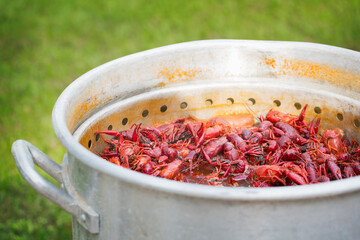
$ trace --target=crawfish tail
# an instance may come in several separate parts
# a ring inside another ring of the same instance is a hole
[[[303,177],[300,176],[300,175],[289,170],[286,170],[286,174],[289,179],[296,183],[300,185],[304,185],[307,184]]]
[[[342,179],[342,178],[341,170],[340,169],[334,161],[327,159],[326,161],[326,165],[330,170],[333,175],[337,180]]]

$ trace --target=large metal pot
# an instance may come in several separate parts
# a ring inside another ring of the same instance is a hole
[[[272,107],[291,113],[299,113],[301,105],[309,104],[308,117],[321,116],[324,127],[339,126],[358,140],[360,121],[360,53],[340,48],[309,43],[226,40],[213,40],[184,43],[163,47],[123,57],[100,66],[78,78],[60,96],[53,110],[53,123],[56,134],[67,151],[61,167],[28,142],[19,140],[14,143],[12,150],[18,169],[26,181],[40,193],[73,215],[73,239],[299,239],[356,239],[360,234],[360,177],[344,180],[304,186],[268,188],[237,188],[205,186],[178,182],[159,178],[124,169],[102,159],[95,154],[104,144],[94,132],[110,128],[117,130],[127,128],[133,123],[151,124],[190,115],[203,118],[221,114],[246,112],[249,107],[256,113],[263,114]],[[33,162],[63,184],[63,190],[46,181],[34,168]]]

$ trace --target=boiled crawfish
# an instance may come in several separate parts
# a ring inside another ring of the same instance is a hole
[[[320,123],[320,118],[316,118],[311,121],[305,119],[307,104],[298,116],[292,114],[284,113],[271,109],[265,117],[259,116],[260,121],[256,126],[252,115],[242,115],[218,116],[208,120],[198,119],[192,116],[157,126],[149,127],[143,127],[139,124],[133,124],[130,129],[118,132],[109,130],[97,132],[107,145],[99,155],[115,165],[158,177],[179,181],[210,185],[231,186],[267,187],[312,184],[352,177],[360,175],[360,146],[355,140],[346,138],[344,131],[338,128],[325,130],[319,135]],[[110,139],[102,136],[108,135]]]

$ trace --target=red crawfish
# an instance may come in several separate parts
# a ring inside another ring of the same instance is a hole
[[[295,121],[294,125],[301,127],[305,127],[306,125],[304,121],[305,117],[306,110],[308,106],[308,104],[306,104],[303,108],[300,114],[299,115],[299,116]]]
[[[183,159],[184,162],[189,162],[189,166],[190,174],[192,174],[193,166],[193,164],[196,158],[200,151],[199,150],[198,148],[197,150],[193,150],[188,153]]]
[[[338,154],[342,153],[344,148],[343,143],[342,143],[340,134],[337,131],[333,130],[327,130],[323,133],[322,138],[323,142],[325,143],[326,147],[330,149],[330,152],[334,154]]]
[[[164,142],[161,147],[162,151],[162,154],[168,157],[169,161],[173,161],[178,156],[178,152],[173,148],[169,147],[167,143],[165,142]]]
[[[304,121],[306,110],[308,105],[306,104],[302,110],[299,116],[287,113],[284,113],[271,109],[268,113],[266,117],[266,119],[272,122],[273,123],[281,122],[286,123],[292,125],[300,126],[304,126],[306,125]]]
[[[278,122],[274,125],[278,128],[282,130],[285,134],[287,136],[293,141],[297,144],[302,145],[304,145],[307,141],[305,138],[301,137],[299,133],[297,132],[295,128],[294,128],[290,125],[286,123],[280,122]]]
[[[261,122],[258,127],[260,129],[258,130],[262,132],[269,129],[272,127],[273,127],[273,123],[269,121],[265,120]]]
[[[283,131],[280,129],[276,127],[274,127],[273,126],[272,131],[275,137],[280,137],[285,135],[284,131]]]
[[[160,147],[156,147],[153,149],[146,149],[144,150],[144,154],[146,154],[153,158],[157,159],[161,156],[162,152],[161,148]]]
[[[160,171],[160,175],[162,178],[173,179],[179,174],[183,166],[183,164],[182,160],[176,159],[168,164]]]
[[[218,137],[222,132],[223,131],[223,127],[220,125],[215,125],[215,126],[207,128],[206,129],[204,135],[204,139],[209,139]]]
[[[352,167],[356,175],[360,175],[360,164],[357,162],[353,164]]]
[[[121,166],[119,157],[118,156],[115,156],[108,158],[108,161],[113,163],[119,166]]]
[[[177,120],[171,123],[155,127],[143,127],[139,124],[133,124],[129,130],[118,132],[112,130],[96,132],[113,136],[110,140],[103,138],[104,142],[108,145],[100,156],[115,164],[153,175],[185,182],[198,182],[200,177],[209,184],[218,184],[233,185],[247,177],[252,186],[259,187],[312,183],[328,181],[360,175],[360,147],[356,141],[343,140],[344,132],[340,129],[326,130],[322,135],[318,136],[320,118],[313,119],[308,127],[305,121],[305,114],[307,106],[305,106],[299,116],[279,112],[271,109],[265,118],[261,117],[259,126],[245,127],[243,119],[237,120],[234,116],[222,118],[216,117],[208,121],[204,120],[198,121],[190,117]]]
[[[284,151],[282,155],[282,160],[287,161],[292,161],[301,159],[300,153],[295,149],[288,149]]]
[[[157,128],[153,127],[145,127],[140,130],[140,133],[147,138],[152,142],[156,143],[160,140],[161,140],[162,135],[161,131]]]
[[[247,144],[244,139],[243,139],[238,135],[235,133],[231,133],[227,135],[227,138],[239,151],[244,152],[246,149],[248,145]]]
[[[344,174],[346,178],[350,178],[351,177],[356,176],[356,174],[352,167],[349,165],[347,166],[345,166],[343,172],[344,170]]]
[[[320,167],[319,170],[321,172],[320,175],[323,174],[327,175],[326,174],[327,170],[329,170],[336,180],[341,179],[342,179],[342,175],[340,167],[336,164],[337,160],[336,156],[332,154],[327,154],[319,153],[317,156],[316,160]]]
[[[224,179],[230,174],[239,174],[244,173],[244,172],[246,168],[246,163],[242,160],[238,160],[236,161],[232,161],[230,164],[222,165],[221,168],[226,171],[224,173],[222,176],[222,179]]]
[[[105,134],[107,135],[119,137],[121,134],[122,133],[110,130],[105,130],[107,131],[99,131],[95,133],[98,134]]]
[[[156,134],[160,136],[161,136],[161,141],[166,142],[173,142],[177,141],[181,138],[185,136],[186,136],[187,130],[186,126],[181,123],[177,123],[175,120],[175,122],[167,124],[159,125],[161,126],[156,127]]]
[[[284,135],[282,136],[278,139],[277,140],[277,144],[278,144],[280,148],[285,148],[283,149],[289,148],[287,147],[291,144],[291,140],[288,136]]]
[[[164,138],[162,139],[168,139],[168,136],[170,136],[174,129],[175,125],[174,123],[166,123],[168,124],[163,124],[159,126],[155,127],[160,131],[160,135]]]
[[[336,157],[334,157],[330,155],[329,156],[326,160],[326,165],[329,169],[332,174],[333,174],[334,178],[338,180],[341,179],[342,179],[342,175],[341,170],[337,164],[336,163]]]
[[[252,134],[249,140],[249,143],[254,144],[261,144],[263,141],[263,136],[260,132],[256,132]]]
[[[221,179],[219,176],[220,174],[220,168],[215,168],[216,170],[209,174],[202,177],[202,179],[198,182],[199,184],[203,182],[204,180],[207,185],[220,185],[222,184]]]
[[[275,135],[273,131],[269,129],[267,129],[261,132],[261,133],[264,140],[270,140],[275,139]]]
[[[205,139],[205,128],[203,123],[200,123],[200,125],[197,123],[192,123],[188,122],[186,126],[187,128],[191,133],[194,139],[194,144],[195,142],[196,147],[200,146]]]
[[[126,136],[127,140],[132,140],[130,141],[136,142],[140,140],[140,133],[141,123],[139,124],[133,124],[130,128],[130,130],[126,131]]]
[[[308,153],[304,153],[300,155],[302,159],[305,163],[305,168],[307,172],[308,176],[309,183],[310,182],[315,182],[316,180],[316,172],[315,165],[312,160],[310,155]]]
[[[225,158],[230,160],[233,161],[238,160],[240,156],[237,150],[236,150],[234,145],[230,142],[226,142],[224,145],[224,154]]]
[[[263,155],[263,151],[262,147],[256,144],[251,144],[253,145],[248,145],[248,146],[245,152],[244,153],[249,156],[259,157]]]
[[[194,137],[196,146],[200,146],[205,140],[216,138],[222,135],[222,133],[226,131],[226,129],[228,129],[230,128],[225,125],[221,124],[215,124],[217,125],[207,123],[206,125],[204,124],[202,124],[196,134],[195,131],[191,124],[190,123],[188,127],[192,133]],[[207,126],[210,125],[210,127]]]
[[[224,144],[227,142],[228,142],[225,136],[223,136],[223,137],[209,141],[205,146],[206,147],[201,147],[205,160],[211,164],[212,165],[216,165],[216,163],[213,163],[211,159],[212,158],[219,154],[223,151]]]
[[[143,173],[147,174],[151,174],[156,166],[156,164],[155,163],[151,161],[151,157],[147,155],[140,155],[136,157],[132,163],[133,166],[135,171],[143,172]]]
[[[215,117],[206,122],[205,139],[209,139],[214,138],[219,136],[225,132],[230,131],[231,127],[231,125],[226,119],[219,117]]]
[[[253,133],[253,131],[247,128],[246,128],[242,130],[241,133],[241,137],[245,140],[249,140],[251,136]]]
[[[351,164],[352,160],[351,155],[348,153],[342,153],[338,155],[337,156],[337,161],[341,163],[348,162],[350,162]]]
[[[272,123],[276,123],[281,121],[282,122],[291,124],[295,123],[298,119],[298,117],[294,115],[290,114],[286,114],[275,110],[271,109],[266,116],[266,119],[272,122]]]
[[[291,172],[288,174],[297,174],[295,175],[291,176],[295,178],[291,179],[290,177],[290,179],[299,184],[302,185],[300,182],[302,182],[306,184],[308,183],[308,176],[307,172],[304,168],[305,165],[301,162],[297,162],[295,163],[290,161],[288,162],[283,162],[278,165],[285,168]],[[295,176],[298,175],[299,177]]]
[[[314,118],[311,122],[309,128],[309,137],[314,138],[312,137],[316,137],[317,134],[319,129],[320,124],[320,120],[322,119],[319,118]]]
[[[271,165],[275,165],[279,164],[280,160],[282,156],[282,151],[284,150],[280,149],[278,149],[272,152],[267,155],[266,154],[265,160],[266,158],[266,163]]]
[[[259,182],[265,182],[271,185],[287,185],[286,181],[286,177],[292,181],[297,184],[302,185],[306,184],[306,182],[303,177],[302,177],[296,173],[284,168],[277,165],[263,165],[259,166],[255,166],[250,172],[248,176],[249,183],[253,186],[255,185]]]
[[[316,182],[330,182],[330,178],[324,175],[320,176],[316,179],[315,183]]]
[[[275,140],[271,140],[263,144],[263,148],[265,152],[269,153],[273,152],[277,150],[279,146]]]

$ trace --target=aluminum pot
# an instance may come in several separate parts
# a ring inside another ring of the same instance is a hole
[[[154,49],[120,58],[95,68],[74,81],[60,96],[53,110],[53,125],[57,136],[67,151],[60,166],[31,144],[23,140],[18,140],[13,144],[12,151],[19,171],[27,182],[38,192],[57,204],[73,216],[73,239],[291,239],[356,239],[360,234],[360,177],[355,177],[339,181],[303,186],[294,186],[271,188],[237,188],[205,186],[157,178],[119,167],[102,159],[96,153],[105,145],[94,132],[106,129],[120,130],[129,127],[133,123],[152,124],[190,115],[201,117],[246,112],[250,107],[255,113],[263,114],[272,107],[291,113],[298,113],[302,105],[309,104],[308,118],[321,116],[324,128],[338,126],[358,140],[360,108],[360,53],[340,48],[311,43],[228,40],[211,40],[183,43]],[[61,183],[62,190],[44,179],[34,168],[34,163],[44,170]]]

